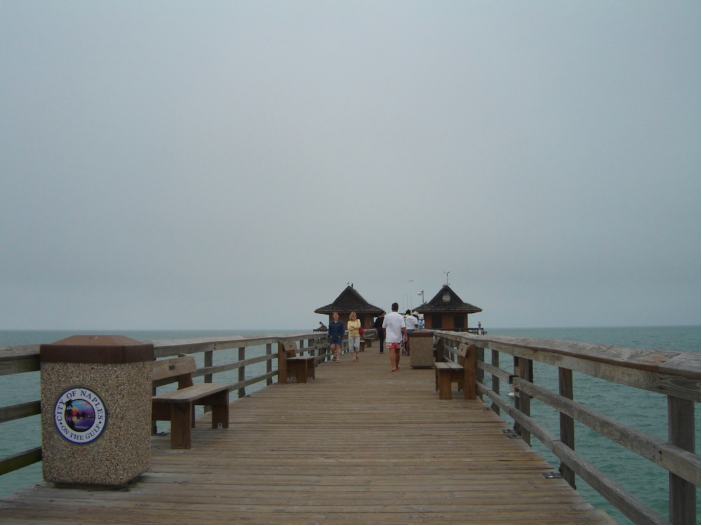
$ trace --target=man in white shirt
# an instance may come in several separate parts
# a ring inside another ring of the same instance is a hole
[[[386,346],[389,350],[392,373],[400,369],[399,365],[403,340],[406,341],[406,331],[404,317],[398,313],[399,306],[398,303],[392,303],[392,312],[384,317],[383,326],[386,332]]]

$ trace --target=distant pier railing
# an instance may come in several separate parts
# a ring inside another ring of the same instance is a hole
[[[514,432],[529,444],[532,435],[542,442],[561,462],[561,474],[574,488],[576,474],[636,524],[697,524],[696,488],[700,488],[700,457],[695,454],[695,403],[700,404],[700,355],[695,353],[640,350],[564,341],[482,336],[446,331],[434,331],[437,342],[437,361],[456,358],[455,350],[460,343],[475,346],[464,366],[470,369],[468,377],[476,379],[473,392],[492,401],[492,408],[498,415],[502,410],[515,421]],[[669,472],[669,518],[665,517],[629,493],[575,451],[575,421],[665,469]],[[667,396],[668,418],[668,440],[662,440],[606,416],[573,400],[573,371],[612,382]],[[555,436],[531,415],[531,398],[538,400],[559,412],[559,436]],[[538,385],[534,377],[534,361],[558,368],[558,393]],[[514,386],[514,405],[500,395],[502,384]],[[500,369],[500,353],[513,357],[511,370]],[[490,386],[485,381],[486,373],[491,377]],[[490,351],[490,361],[486,361],[486,351]]]
[[[272,346],[281,340],[294,340],[298,342],[300,353],[315,356],[316,363],[323,362],[331,358],[328,348],[326,333],[311,332],[283,335],[272,335],[253,338],[239,337],[218,337],[175,340],[163,340],[153,341],[156,359],[172,357],[182,354],[193,355],[202,355],[203,366],[191,374],[193,378],[203,377],[204,383],[212,383],[215,375],[237,370],[237,382],[231,383],[230,392],[236,391],[238,399],[246,396],[247,387],[264,382],[269,386],[277,374],[277,349]],[[39,344],[9,347],[0,347],[0,377],[40,371]],[[0,459],[0,476],[20,469],[42,460],[41,447],[35,447]],[[9,406],[0,407],[0,424],[41,414],[41,405],[39,400]],[[252,378],[246,379],[247,367],[266,362],[266,371]],[[236,355],[229,357],[231,361],[214,365],[215,354],[223,355],[222,351],[237,349]],[[173,379],[166,379],[153,384],[154,392],[158,387],[178,381]],[[265,346],[265,352],[252,357],[251,348]],[[343,353],[346,349],[347,342],[345,339]]]

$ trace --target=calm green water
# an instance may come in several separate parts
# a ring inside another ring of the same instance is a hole
[[[668,473],[654,464],[603,438],[576,422],[576,450],[588,460],[634,495],[667,517],[668,513]],[[574,378],[575,400],[619,421],[663,439],[667,439],[667,402],[664,396],[610,383],[575,373]],[[491,329],[490,335],[499,335],[587,342],[615,346],[700,353],[700,326],[692,327],[668,327],[516,329]],[[40,423],[37,417],[1,424],[0,458],[40,445]],[[2,378],[0,385],[0,407],[39,399],[38,372]],[[253,331],[110,331],[139,340],[150,340],[239,335],[251,337],[262,333]],[[0,331],[0,346],[49,343],[78,333],[74,331]],[[0,497],[42,480],[41,464],[37,464],[0,478]],[[626,518],[582,481],[577,479],[578,491],[596,507],[606,510],[618,523],[631,524]],[[532,414],[557,437],[559,425],[557,412],[532,399]],[[557,392],[557,369],[536,363],[534,374],[537,383]],[[560,463],[538,440],[533,440],[533,447],[556,468]],[[215,352],[215,365],[233,361],[237,350]],[[698,456],[700,441],[700,407],[696,405],[696,439]],[[247,369],[247,379],[261,374],[265,368],[265,363]],[[234,371],[215,377],[216,381],[237,382]],[[247,349],[247,358],[265,352],[265,346]],[[502,369],[511,370],[511,357],[503,356]],[[286,334],[304,331],[267,331],[266,334]],[[698,489],[698,520],[699,524],[700,493]]]

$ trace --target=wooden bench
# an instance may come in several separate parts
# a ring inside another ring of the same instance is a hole
[[[370,349],[371,347],[376,334],[375,330],[371,329],[365,329],[365,333],[364,334],[361,338],[361,343],[364,343],[365,349]]]
[[[190,356],[181,356],[175,359],[161,360],[154,362],[153,370],[153,381],[178,377],[178,390],[165,394],[153,396],[152,401],[152,421],[171,421],[171,449],[191,449],[191,428],[195,428],[195,405],[208,405],[212,407],[212,428],[229,428],[229,391],[230,385],[209,383],[193,385],[191,373],[196,371],[195,359]]]
[[[459,357],[459,362],[435,362],[436,386],[441,400],[452,400],[452,392],[451,387],[454,382],[458,384],[458,389],[464,388],[464,399],[475,399],[477,395],[476,386],[476,349],[474,345],[460,344],[456,352]]]
[[[287,384],[289,378],[295,378],[297,383],[306,383],[308,378],[315,379],[315,356],[297,356],[297,346],[295,341],[284,341],[280,340],[278,344],[278,380],[280,384]]]

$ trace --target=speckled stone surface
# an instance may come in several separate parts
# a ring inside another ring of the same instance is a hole
[[[41,368],[42,438],[44,479],[49,482],[69,484],[86,484],[112,486],[122,486],[151,468],[150,432],[151,428],[152,362],[142,362],[123,364],[103,364],[61,363],[43,362]],[[53,411],[57,401],[66,390],[73,387],[86,387],[97,393],[103,401],[107,414],[104,432],[91,443],[78,445],[70,442],[61,436],[55,424]]]

